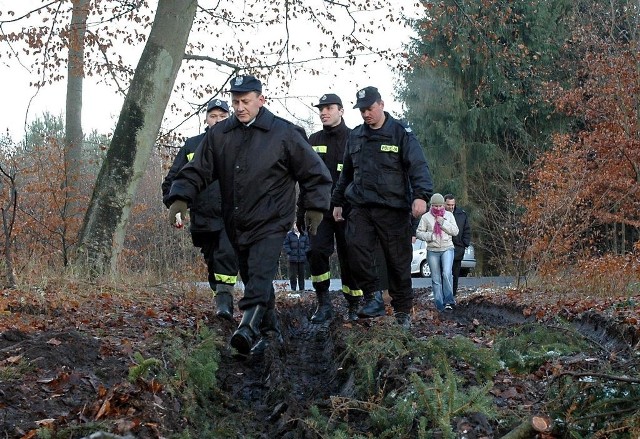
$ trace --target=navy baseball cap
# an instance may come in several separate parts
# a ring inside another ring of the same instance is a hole
[[[228,113],[229,111],[229,107],[227,102],[223,100],[218,99],[214,99],[210,101],[209,101],[207,105],[206,111],[207,113],[212,110],[216,108],[218,108]]]
[[[233,93],[244,93],[254,91],[262,92],[262,83],[258,79],[253,76],[249,75],[240,75],[236,77],[231,79],[231,87],[229,91]]]
[[[343,105],[341,99],[338,95],[329,93],[323,95],[320,99],[318,104],[314,105],[313,106],[318,108],[322,106],[333,104],[338,104],[341,108]]]
[[[356,103],[353,108],[365,108],[369,107],[374,103],[379,100],[381,100],[381,95],[376,87],[369,86],[362,89],[358,91],[356,95],[357,99]]]

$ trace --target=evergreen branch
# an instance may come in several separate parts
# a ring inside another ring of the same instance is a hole
[[[625,377],[627,376],[615,376],[607,374],[595,372],[578,372],[564,371],[560,373],[559,372],[558,377],[565,375],[568,375],[574,377],[595,377],[602,378],[614,381],[618,381],[623,382],[635,384],[640,384],[640,379]]]

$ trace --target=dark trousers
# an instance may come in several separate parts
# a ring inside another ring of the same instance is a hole
[[[392,306],[396,312],[410,312],[413,305],[413,296],[410,267],[412,256],[412,249],[411,240],[412,234],[410,213],[404,210],[375,207],[352,207],[347,224],[347,239],[349,246],[349,259],[351,263],[352,273],[357,284],[366,295],[380,289],[379,280],[376,268],[375,255],[376,243],[378,240],[383,252],[386,265]]]
[[[305,262],[293,262],[289,261],[289,276],[290,280],[291,290],[295,291],[296,290],[303,291],[305,288]],[[298,286],[298,288],[295,287]]]
[[[199,247],[208,268],[208,281],[210,286],[213,291],[217,291],[217,285],[221,284],[228,285],[232,287],[236,285],[238,270],[238,264],[235,251],[224,229],[217,231],[191,231],[193,245]]]
[[[452,264],[453,284],[453,293],[454,297],[457,293],[458,285],[458,280],[460,275],[462,259],[455,259],[454,257],[453,266]]]
[[[239,300],[238,305],[239,309],[244,311],[257,305],[261,305],[273,310],[275,306],[275,292],[273,286],[273,282],[277,269],[285,233],[265,237],[246,246],[240,247],[236,249],[238,257],[239,268],[241,277],[244,284],[244,296]]]
[[[317,229],[317,235],[310,235],[310,250],[306,253],[309,261],[312,283],[315,291],[320,292],[328,291],[330,286],[330,258],[334,251],[334,243],[338,258],[343,293],[354,296],[362,296],[362,291],[358,289],[356,284],[352,277],[348,255],[348,248],[346,238],[346,224],[343,222],[335,222],[332,217],[325,216]]]

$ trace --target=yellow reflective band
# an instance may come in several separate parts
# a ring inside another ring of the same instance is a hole
[[[359,289],[357,290],[352,290],[347,286],[343,285],[342,287],[342,291],[345,295],[346,294],[356,297],[364,296],[363,295],[363,291]]]
[[[338,163],[337,166],[337,171],[341,172],[343,168],[343,164],[342,163]]]
[[[194,155],[194,153],[188,153],[187,156],[187,160],[190,161],[193,159]]]
[[[236,285],[235,284],[237,280],[237,276],[225,275],[215,273],[214,276],[216,281],[227,284],[234,285]]]
[[[312,282],[320,282],[325,281],[330,279],[330,272],[326,272],[326,273],[319,275],[312,275],[311,278]]]
[[[316,146],[312,146],[313,150],[317,152],[319,154],[326,154],[327,152],[327,146],[325,145],[318,145]]]
[[[391,152],[398,153],[399,151],[399,147],[394,145],[383,145],[385,144],[381,145],[381,152]]]

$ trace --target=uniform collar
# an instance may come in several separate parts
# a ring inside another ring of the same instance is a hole
[[[274,120],[275,116],[265,107],[261,107],[255,119],[247,127],[254,127],[266,131],[270,130]],[[242,127],[246,126],[235,117],[229,119],[233,121],[225,127],[225,132],[230,131],[238,127]]]

